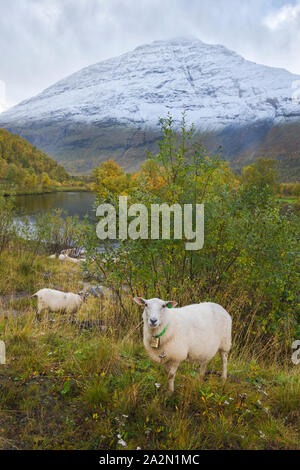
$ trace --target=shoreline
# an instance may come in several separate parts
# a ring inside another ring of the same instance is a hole
[[[54,188],[50,190],[32,191],[27,191],[29,192],[23,191],[18,192],[10,191],[12,192],[2,190],[0,191],[0,195],[5,197],[16,196],[27,196],[52,194],[62,192],[85,192],[92,193],[91,189],[87,187],[84,188],[80,187],[66,187],[62,188]]]

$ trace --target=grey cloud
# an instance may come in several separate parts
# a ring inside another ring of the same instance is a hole
[[[220,43],[251,60],[269,65],[282,66],[300,74],[300,60],[298,56],[300,13],[291,22],[288,18],[273,30],[264,20],[289,5],[294,8],[300,1],[266,0],[254,0],[248,1],[232,0],[163,0],[14,0],[10,2],[0,0],[0,48],[1,54],[0,77],[6,84],[7,102],[11,104],[32,96],[56,81],[90,64],[125,52],[144,43],[177,36],[193,35],[209,43]]]

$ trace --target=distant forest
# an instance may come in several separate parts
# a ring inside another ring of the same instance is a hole
[[[32,145],[24,139],[3,129],[0,129],[0,186],[2,190],[4,189],[15,187],[17,191],[23,190],[27,192],[31,190],[46,190],[54,187],[58,187],[66,183],[70,184],[72,178],[62,166]]]

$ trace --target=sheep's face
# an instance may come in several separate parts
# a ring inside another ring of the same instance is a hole
[[[176,306],[177,302],[170,301],[166,301],[156,298],[151,299],[147,300],[140,297],[135,297],[134,299],[137,304],[144,306],[144,315],[143,313],[144,322],[146,322],[150,328],[156,328],[160,325],[165,324],[168,317],[168,309]]]
[[[78,294],[81,298],[82,302],[86,302],[88,298],[89,294],[88,292],[81,291],[79,292],[78,293]]]

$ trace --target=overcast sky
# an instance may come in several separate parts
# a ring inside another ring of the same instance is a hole
[[[295,73],[300,73],[300,0],[100,0],[0,0],[0,107],[13,105],[22,100],[31,97],[50,85],[85,66],[128,51],[139,45],[160,39],[166,39],[178,36],[192,35],[208,43],[222,44],[249,59],[263,64],[286,68]]]

